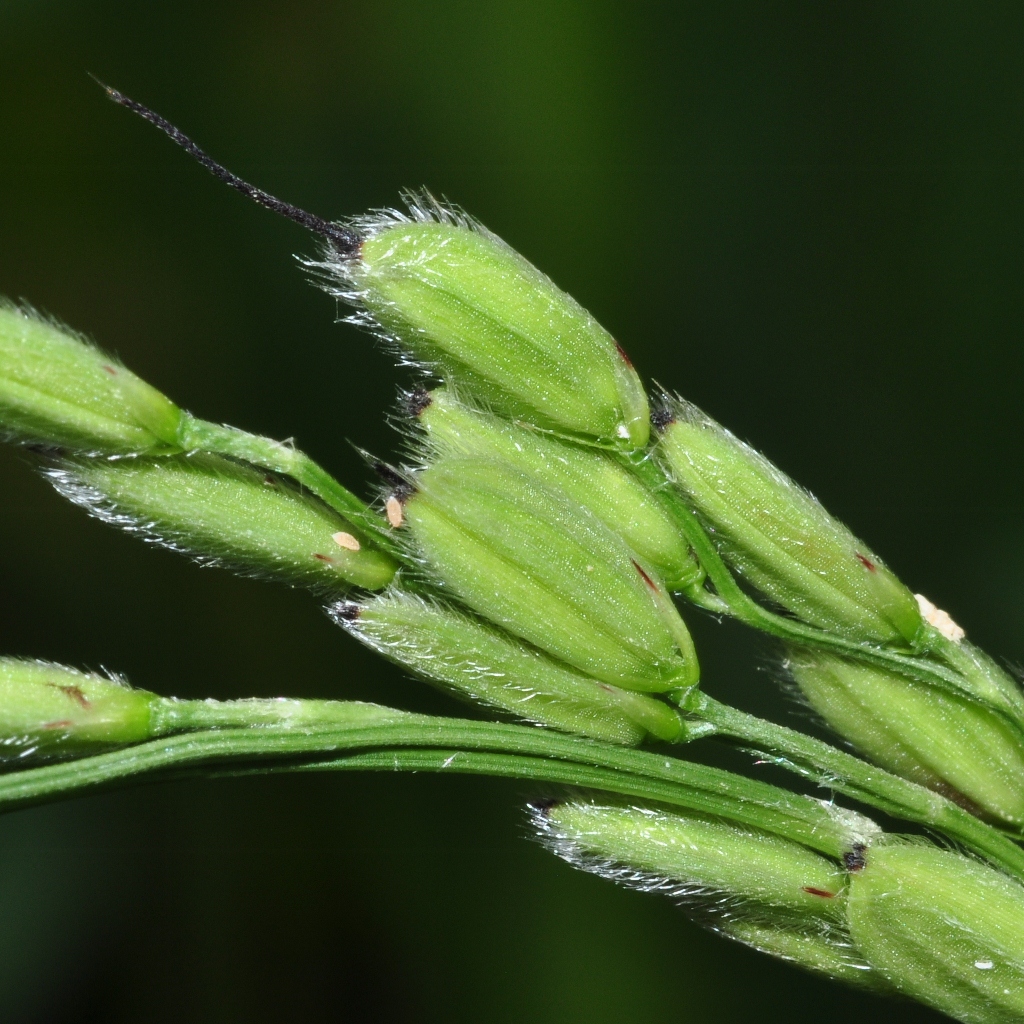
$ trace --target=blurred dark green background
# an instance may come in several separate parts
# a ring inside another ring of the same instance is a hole
[[[679,389],[780,463],[994,653],[1024,661],[1024,533],[1021,529],[1024,209],[1024,17],[1019,4],[626,3],[357,0],[114,2],[3,0],[0,20],[0,293],[24,298],[88,332],[194,413],[298,442],[353,485],[368,475],[347,441],[387,454],[397,443],[381,419],[404,375],[305,281],[290,255],[315,250],[303,233],[219,186],[153,130],[106,101],[88,71],[170,116],[229,166],[283,197],[329,217],[395,202],[399,187],[425,185],[465,206],[570,290],[621,339],[646,377]],[[470,1021],[632,1022],[938,1020],[921,1009],[842,991],[701,932],[670,904],[573,872],[526,838],[523,785],[477,779],[385,776],[254,779],[162,784],[19,813],[0,820],[0,1021]],[[307,695],[368,698],[426,711],[458,709],[355,647],[303,594],[207,571],[116,534],[61,503],[15,450],[0,450],[0,651],[124,671],[137,684],[180,696]],[[695,620],[708,689],[756,711],[792,715],[763,669],[771,650],[738,630]]]

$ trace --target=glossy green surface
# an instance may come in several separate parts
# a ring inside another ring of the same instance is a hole
[[[79,672],[54,664],[0,657],[0,760],[7,763],[36,755],[59,753],[71,755],[95,752],[107,745],[134,743],[150,737],[153,705],[159,700],[152,693],[136,690],[96,674]]]
[[[669,589],[680,590],[701,580],[702,572],[684,538],[656,496],[610,454],[570,444],[462,403],[448,388],[432,391],[429,404],[418,413],[417,420],[425,432],[429,449],[474,457],[496,458],[512,462],[546,486],[559,490],[619,534],[647,565],[653,567]]]
[[[392,593],[343,610],[340,624],[394,662],[475,702],[509,712],[525,720],[606,741],[636,745],[648,736],[669,741],[679,738],[683,731],[679,713],[666,703],[599,682],[469,615],[401,593]]]
[[[540,819],[563,856],[571,860],[586,857],[629,868],[678,884],[679,891],[693,890],[697,906],[703,900],[711,912],[719,903],[722,919],[748,915],[785,918],[779,911],[787,911],[808,922],[824,918],[839,924],[844,918],[845,873],[838,865],[799,845],[755,829],[745,829],[716,819],[627,806],[608,805],[598,798],[595,803],[559,802]]]
[[[194,555],[201,563],[226,565],[252,574],[278,578],[331,592],[343,591],[347,585],[379,590],[395,576],[395,561],[372,546],[373,541],[318,500],[301,493],[286,480],[215,456],[191,455],[151,459],[78,461],[59,464],[48,473],[59,491],[105,521],[151,541]]]
[[[736,571],[770,599],[807,622],[854,640],[904,644],[916,639],[922,619],[913,595],[874,553],[807,493],[760,455],[696,409],[680,406],[678,417],[662,431],[658,455],[681,491],[708,527],[723,557]]]
[[[786,663],[808,703],[837,733],[880,766],[942,792],[960,795],[987,813],[1018,829],[1024,824],[1024,748],[1018,731],[1005,717],[958,694],[921,684],[884,670],[838,658],[823,652],[793,651]]]
[[[91,452],[123,454],[174,448],[180,412],[169,400],[115,360],[67,329],[26,310],[0,303],[0,436]]]
[[[541,427],[617,447],[642,448],[650,434],[647,399],[635,369],[615,341],[576,301],[560,290],[524,258],[494,236],[461,224],[413,221],[385,225],[362,242],[359,259],[344,266],[361,301],[401,347],[489,405]]]
[[[596,678],[627,689],[660,692],[694,684],[700,675],[692,640],[662,584],[642,567],[628,547],[599,520],[512,466],[490,460],[447,457],[415,476],[416,491],[404,505],[408,528],[429,573],[439,578],[445,589],[486,618]]]
[[[866,868],[851,877],[848,914],[853,937],[864,952],[896,988],[968,1024],[1007,1024],[1020,1020],[1024,1010],[1024,933],[1019,925],[1024,911],[1024,888],[994,870],[955,853],[926,846],[891,846],[868,851]]]

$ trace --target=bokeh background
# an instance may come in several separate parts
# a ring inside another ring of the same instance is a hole
[[[994,653],[1024,661],[1024,532],[1021,527],[1024,213],[1024,14],[1018,4],[629,3],[624,0],[536,0],[518,3],[394,0],[2,0],[0,21],[0,293],[27,300],[87,332],[194,413],[299,443],[354,487],[368,476],[349,441],[387,455],[398,443],[381,416],[405,376],[366,337],[335,321],[334,303],[308,285],[291,254],[314,252],[312,240],[219,185],[152,129],[106,101],[87,71],[156,107],[238,172],[287,199],[330,217],[395,203],[400,187],[425,185],[465,206],[565,286],[620,338],[646,376],[679,390],[773,457]],[[841,990],[702,932],[669,903],[574,872],[527,838],[522,783],[392,775],[192,781],[153,785],[16,813],[0,820],[0,1019],[6,1022],[471,1021],[629,1022],[938,1020],[922,1009]],[[355,647],[304,594],[203,569],[114,533],[59,501],[16,450],[0,450],[0,651],[125,672],[136,684],[179,696],[305,695],[362,698],[438,713],[461,709]],[[693,616],[709,691],[783,720],[795,713],[770,680],[771,649],[752,636]]]

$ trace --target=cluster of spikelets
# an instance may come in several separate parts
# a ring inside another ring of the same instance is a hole
[[[509,247],[465,217],[419,197],[406,215],[390,212],[340,225],[313,266],[320,280],[421,373],[423,386],[403,396],[409,449],[401,467],[374,463],[384,484],[378,499],[366,504],[295,448],[196,418],[76,334],[23,308],[0,307],[0,427],[10,440],[27,443],[60,493],[113,525],[212,563],[309,587],[350,634],[416,675],[487,708],[578,738],[581,751],[689,742],[704,733],[731,737],[894,816],[944,828],[959,850],[886,834],[863,815],[722,772],[687,809],[593,794],[535,804],[534,823],[558,856],[628,885],[670,893],[714,928],[752,946],[847,982],[911,995],[962,1021],[1003,1022],[1024,1016],[1024,854],[1016,844],[1024,826],[1024,699],[1016,682],[969,642],[949,617],[906,588],[875,554],[771,464],[691,405],[663,393],[652,411],[641,380],[620,346],[588,313]],[[341,702],[179,702],[60,666],[11,659],[0,662],[0,734],[19,771],[38,758],[73,759],[175,733],[266,724],[294,728],[351,714]],[[701,690],[697,653],[676,601],[746,623],[781,639],[792,680],[822,719],[876,765],[719,705]],[[683,771],[687,762],[661,756],[667,773]]]

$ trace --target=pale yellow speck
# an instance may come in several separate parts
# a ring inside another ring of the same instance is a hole
[[[342,531],[332,534],[332,539],[342,548],[352,551],[359,551],[361,547],[360,543],[352,534]]]
[[[965,630],[961,627],[950,617],[948,613],[938,608],[923,595],[917,594],[915,598],[924,619],[946,638],[956,643],[960,643],[965,638]]]
[[[403,525],[404,517],[402,505],[398,498],[393,495],[386,500],[385,507],[387,519],[392,528],[397,529]]]

